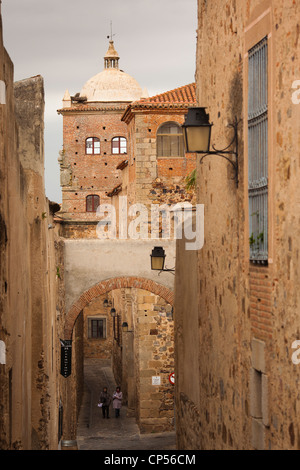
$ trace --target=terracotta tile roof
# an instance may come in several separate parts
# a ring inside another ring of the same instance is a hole
[[[79,112],[108,111],[117,110],[126,112],[129,109],[139,109],[168,108],[172,108],[176,109],[181,107],[186,108],[193,104],[196,104],[196,86],[195,82],[190,84],[186,85],[157,95],[134,102],[129,105],[105,105],[91,106],[83,104],[78,104],[69,108],[63,108],[56,111],[60,114],[71,112]]]
[[[145,98],[134,102],[127,106],[126,110],[121,119],[126,122],[129,122],[132,117],[132,112],[135,110],[153,110],[172,109],[177,110],[181,109],[186,109],[196,104],[196,83],[192,83],[148,98]]]
[[[134,103],[134,104],[141,103],[145,104],[146,103],[196,103],[196,87],[195,83],[183,86],[170,91],[165,92],[152,97],[146,98]]]

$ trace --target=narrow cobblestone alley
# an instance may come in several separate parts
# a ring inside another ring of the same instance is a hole
[[[110,361],[102,361],[98,359],[87,359],[84,364],[84,393],[83,400],[79,416],[77,432],[77,440],[78,450],[169,450],[176,449],[175,440],[175,432],[151,434],[140,434],[139,430],[134,417],[127,417],[127,407],[123,406],[120,414],[120,418],[116,419],[112,405],[110,407],[110,419],[103,419],[101,409],[97,405],[100,393],[104,386],[108,387],[108,392],[112,395],[115,389],[116,385],[110,364]]]

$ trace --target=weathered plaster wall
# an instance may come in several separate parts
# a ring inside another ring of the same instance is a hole
[[[168,287],[172,290],[174,279],[167,272],[160,275],[155,271],[151,271],[150,262],[150,255],[153,248],[157,243],[165,248],[168,266],[174,267],[174,241],[150,240],[148,240],[73,240],[65,240],[65,275],[66,297],[66,306],[67,310],[71,308],[72,303],[77,301],[81,294],[86,290],[103,280],[123,276],[135,276],[153,280]],[[134,258],[134,264],[131,262]]]
[[[47,448],[50,444],[55,445],[53,441],[53,435],[56,431],[57,424],[55,419],[49,427],[48,415],[51,408],[56,410],[57,405],[56,378],[56,370],[53,366],[56,352],[54,335],[56,330],[55,319],[56,290],[55,269],[54,234],[47,228],[52,221],[52,216],[47,208],[44,185],[44,148],[43,139],[44,125],[43,121],[44,111],[44,95],[43,80],[40,76],[15,83],[15,100],[16,118],[18,131],[17,138],[17,148],[26,181],[27,190],[25,198],[27,223],[29,227],[29,251],[30,275],[31,317],[30,322],[32,330],[36,333],[31,336],[31,350],[30,354],[32,372],[31,381],[31,418],[32,422],[31,443],[32,448]],[[12,263],[16,267],[19,256],[18,251],[11,254]],[[15,214],[15,207],[10,209]],[[22,240],[18,241],[22,247]],[[52,425],[52,437],[50,431]],[[18,225],[16,220],[16,230]]]

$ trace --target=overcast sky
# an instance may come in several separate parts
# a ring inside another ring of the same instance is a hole
[[[142,88],[147,88],[150,96],[193,82],[195,78],[196,33],[197,23],[197,0],[25,0],[2,0],[2,13],[4,44],[14,64],[15,81],[41,74],[44,78],[46,107],[45,116],[45,177],[47,198],[61,203],[61,193],[59,179],[58,153],[62,146],[62,117],[55,112],[61,107],[64,93],[67,88],[72,96],[81,89],[87,80],[103,70],[103,58],[108,48],[108,37],[112,23],[115,47],[120,57],[119,67],[137,80]]]

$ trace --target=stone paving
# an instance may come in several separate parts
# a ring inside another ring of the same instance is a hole
[[[123,406],[121,410],[119,418],[115,418],[114,411],[111,404],[110,409],[109,419],[103,419],[101,408],[97,407],[98,400],[102,389],[106,386],[111,396],[114,392],[116,385],[110,365],[110,361],[102,361],[98,359],[87,359],[84,364],[84,376],[85,384],[83,400],[79,416],[77,432],[77,442],[78,450],[172,450],[176,449],[175,440],[175,432],[147,434],[140,434],[135,418],[127,416],[127,407]]]

